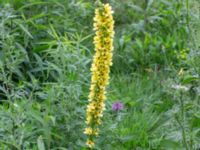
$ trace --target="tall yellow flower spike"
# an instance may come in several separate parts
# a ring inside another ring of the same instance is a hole
[[[109,81],[109,77],[110,67],[112,64],[112,58],[114,30],[114,22],[112,14],[113,12],[110,5],[108,4],[102,4],[100,7],[95,10],[94,25],[94,29],[96,32],[94,39],[95,51],[96,52],[93,58],[93,62],[91,68],[91,73],[92,73],[90,90],[89,99],[89,103],[87,107],[86,114],[86,121],[87,127],[86,127],[84,132],[88,137],[86,144],[89,148],[93,148],[94,146],[94,137],[98,136],[99,132],[99,128],[98,127],[101,123],[101,119],[103,115],[103,111],[105,110],[105,106],[104,102],[106,98],[105,93],[106,95],[106,85],[108,85]]]

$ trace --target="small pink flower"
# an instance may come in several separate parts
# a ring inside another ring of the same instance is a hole
[[[112,104],[112,110],[115,111],[119,111],[123,109],[123,104],[120,102],[116,102]]]

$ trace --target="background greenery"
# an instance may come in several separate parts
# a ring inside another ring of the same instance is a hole
[[[104,150],[200,150],[200,51],[200,0],[194,0],[107,0],[114,8],[115,28],[116,33],[115,40],[115,47],[110,85],[108,91],[105,111],[100,136],[97,141],[96,149]],[[95,5],[95,1],[85,0],[0,0],[0,130],[0,149],[5,150],[74,150],[85,149],[85,142],[86,138],[82,131],[85,125],[85,111],[90,83],[90,70],[91,60],[94,53],[92,39],[94,34],[92,27]],[[111,105],[118,100],[124,104],[124,109],[120,112],[112,112]]]

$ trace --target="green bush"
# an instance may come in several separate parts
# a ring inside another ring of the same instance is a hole
[[[173,65],[178,66],[180,61],[183,61],[179,58],[179,54],[187,47],[187,43],[188,31],[185,9],[184,5],[182,1],[170,1],[166,0],[164,1],[148,1],[147,5],[145,1],[141,2],[137,1],[133,2],[128,1],[123,4],[122,11],[118,11],[115,13],[117,20],[119,18],[121,22],[116,22],[119,24],[116,28],[118,29],[116,41],[116,53],[114,59],[114,63],[117,67],[114,66],[114,69],[124,72],[147,68],[153,68],[157,69],[164,68],[168,66]],[[120,14],[124,16],[127,22],[123,22],[122,18],[120,18]],[[121,4],[120,3],[116,6],[121,8]]]

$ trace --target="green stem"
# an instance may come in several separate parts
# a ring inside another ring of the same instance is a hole
[[[186,150],[189,150],[187,145],[186,134],[184,126],[185,121],[184,106],[183,94],[181,91],[180,95],[181,93],[180,97],[181,111],[181,121],[179,121],[180,127],[181,125],[182,133],[183,143],[185,146]]]
[[[189,2],[190,1],[186,0],[186,4],[187,16],[187,26],[189,30]]]

